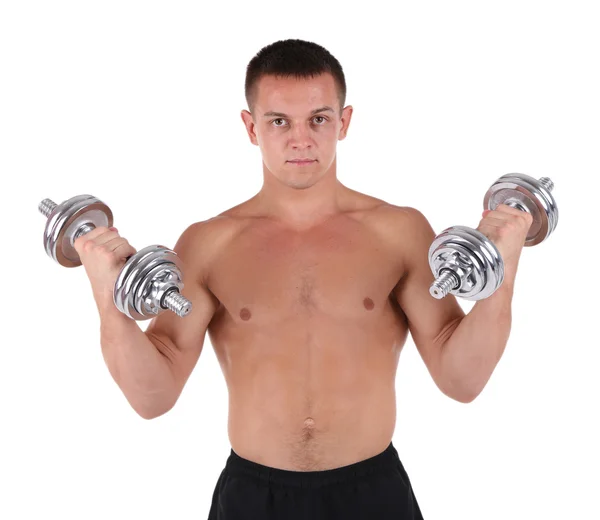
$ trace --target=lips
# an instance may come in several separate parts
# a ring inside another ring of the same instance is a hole
[[[298,160],[291,160],[287,162],[298,163],[313,162],[316,160],[305,159],[302,159]]]

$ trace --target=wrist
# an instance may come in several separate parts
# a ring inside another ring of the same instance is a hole
[[[97,306],[101,319],[113,319],[130,320],[130,318],[120,311],[116,306],[113,300],[99,300],[96,302]]]
[[[506,294],[512,296],[514,292],[514,283],[515,281],[514,276],[506,276],[505,274],[505,277],[500,287],[499,287],[497,292],[505,293]]]

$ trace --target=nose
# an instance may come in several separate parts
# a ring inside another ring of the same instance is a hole
[[[291,142],[292,146],[296,149],[305,149],[310,147],[312,143],[312,139],[311,134],[312,131],[309,127],[298,124],[293,128]]]

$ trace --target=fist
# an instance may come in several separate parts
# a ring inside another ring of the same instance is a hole
[[[477,229],[493,242],[501,254],[504,263],[505,271],[505,278],[514,279],[520,256],[523,247],[529,230],[533,222],[533,217],[527,212],[513,208],[504,204],[500,204],[495,210],[485,210],[482,215],[482,218]]]
[[[114,306],[113,295],[114,287],[119,274],[129,257],[137,252],[124,237],[120,237],[116,228],[98,227],[78,238],[74,243],[74,248],[78,254],[90,281],[94,297],[100,311],[108,306]]]

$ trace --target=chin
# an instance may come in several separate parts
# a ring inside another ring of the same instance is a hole
[[[300,190],[307,189],[313,186],[318,183],[319,179],[320,178],[311,176],[310,177],[291,179],[287,182],[285,184],[290,187],[294,189],[298,189]]]

